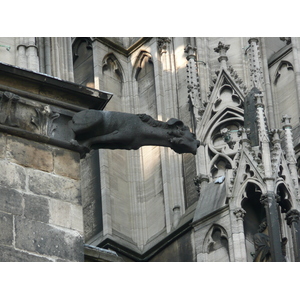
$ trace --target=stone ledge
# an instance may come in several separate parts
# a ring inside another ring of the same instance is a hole
[[[91,88],[71,82],[62,80],[58,78],[49,75],[28,70],[14,66],[2,63],[0,63],[0,85],[4,84],[8,87],[15,88],[19,90],[22,86],[22,90],[41,96],[48,97],[54,100],[61,101],[85,108],[102,109],[104,108],[112,96],[112,94],[107,92]]]
[[[86,244],[84,246],[85,261],[89,261],[108,262],[123,262],[124,260],[120,257],[119,257],[115,251],[113,251]]]

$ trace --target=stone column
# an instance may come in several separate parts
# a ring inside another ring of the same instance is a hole
[[[28,43],[26,51],[27,61],[27,65],[30,70],[38,72],[40,71],[39,65],[38,50],[35,39],[34,37],[30,37],[29,39],[28,37]]]
[[[284,261],[281,248],[281,240],[280,225],[277,207],[277,203],[274,191],[275,187],[274,183],[275,179],[272,168],[271,157],[269,134],[266,122],[264,111],[264,106],[262,102],[262,94],[256,94],[256,102],[257,120],[259,136],[262,154],[262,159],[264,170],[264,179],[267,190],[267,193],[261,197],[261,202],[265,207],[270,239],[271,249],[271,256],[273,261]]]
[[[291,210],[287,212],[286,217],[287,223],[291,229],[292,234],[293,244],[294,253],[295,261],[298,262],[300,261],[300,225],[299,227],[300,212],[296,209],[291,209]]]
[[[20,67],[32,70],[33,71],[39,72],[40,71],[39,64],[39,60],[37,52],[37,46],[34,37],[22,37],[17,39],[17,65]]]
[[[234,254],[235,258],[235,262],[245,262],[247,258],[246,250],[245,245],[245,237],[244,232],[243,219],[246,213],[246,212],[243,208],[239,207],[232,211],[236,218],[236,226],[232,227],[234,231],[232,235],[233,243]]]
[[[18,67],[25,68],[27,68],[26,48],[26,44],[25,37],[24,37],[17,38],[17,42],[16,40],[17,46],[16,63]]]
[[[193,111],[193,126],[192,130],[196,133],[197,123],[201,118],[204,112],[204,107],[201,100],[200,86],[200,82],[198,72],[198,67],[196,61],[196,52],[197,48],[189,44],[185,47],[185,51],[187,54],[186,60],[188,61],[187,66],[187,77],[188,97],[188,101]]]

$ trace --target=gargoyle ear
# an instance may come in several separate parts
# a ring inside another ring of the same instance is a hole
[[[173,125],[182,126],[184,125],[182,121],[175,118],[172,118],[168,120],[167,123],[169,126],[175,126]]]

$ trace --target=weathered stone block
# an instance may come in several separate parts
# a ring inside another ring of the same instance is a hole
[[[54,172],[59,175],[69,177],[75,179],[79,179],[80,177],[80,157],[79,153],[63,149],[55,149],[53,153],[54,159]]]
[[[12,245],[13,239],[13,215],[1,212],[0,213],[0,244],[8,245]]]
[[[0,171],[1,169],[0,176],[0,186],[10,187],[11,188],[24,190],[26,185],[26,176],[24,168],[15,164],[13,164],[5,160],[0,160]]]
[[[52,261],[45,257],[35,256],[37,255],[32,255],[32,254],[17,250],[12,247],[2,246],[1,244],[0,249],[0,261],[3,262],[48,262]]]
[[[48,199],[44,197],[32,195],[33,194],[24,194],[24,216],[29,219],[30,219],[47,223],[49,222],[49,206]]]
[[[79,181],[64,177],[35,170],[28,169],[29,181],[28,179],[29,190],[36,195],[40,195],[62,200],[65,201],[71,202],[75,204],[81,204],[80,189],[80,185]]]
[[[23,199],[21,193],[13,189],[6,188],[0,186],[0,210],[9,213],[16,215],[21,215],[23,211],[22,205],[22,201]]]
[[[48,172],[53,172],[53,157],[51,152],[48,146],[43,144],[38,143],[33,141],[29,141],[21,138],[8,136],[7,141],[7,152],[6,157],[11,161],[20,165]]]
[[[15,224],[16,230],[15,245],[17,249],[23,250],[51,257],[56,257],[71,261],[83,261],[83,240],[81,235],[76,231],[64,229],[59,227],[36,221],[29,220],[21,217],[16,217]]]
[[[83,233],[83,222],[82,207],[71,203],[58,200],[52,199],[49,206],[50,208],[50,223],[56,225],[76,230],[82,233]]]

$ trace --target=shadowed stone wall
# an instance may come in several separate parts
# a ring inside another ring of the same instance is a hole
[[[83,242],[83,221],[80,192],[79,169],[79,154],[71,151],[43,144],[6,134],[0,134],[0,141],[1,148],[0,161],[0,227],[2,233],[0,237],[0,261],[46,261],[50,260],[59,261],[64,260],[79,261],[83,260],[82,246]]]

